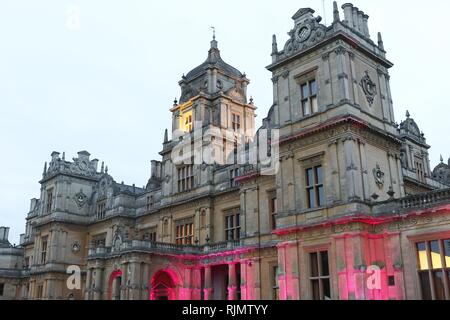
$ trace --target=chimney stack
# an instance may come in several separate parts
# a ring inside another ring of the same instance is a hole
[[[363,20],[364,12],[360,10],[358,12],[358,28],[359,32],[365,35],[364,28]]]
[[[367,14],[363,14],[363,27],[364,33],[367,38],[370,38],[370,34],[369,30],[368,23],[369,16]]]
[[[353,6],[351,3],[347,3],[341,6],[344,11],[344,16],[348,26],[351,27],[353,27]]]
[[[360,30],[358,28],[358,13],[359,9],[357,7],[353,7],[352,9],[352,13],[353,25],[352,27],[356,30]]]
[[[0,227],[0,243],[9,243],[8,239],[9,235],[9,227]]]

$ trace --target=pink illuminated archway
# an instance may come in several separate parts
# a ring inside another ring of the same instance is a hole
[[[154,274],[151,280],[150,295],[149,294],[150,300],[177,300],[177,289],[176,291],[177,286],[178,278],[174,271],[168,269],[166,270],[160,270]]]
[[[120,269],[112,272],[109,278],[108,285],[107,299],[110,300],[112,300],[113,288],[114,280],[122,276],[122,272]]]

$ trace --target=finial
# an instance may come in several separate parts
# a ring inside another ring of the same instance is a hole
[[[178,101],[176,97],[174,100],[174,102],[173,106],[177,106],[178,105]]]
[[[106,166],[105,169],[105,173],[108,174],[108,166]]]
[[[102,162],[101,168],[101,172],[103,175],[104,171],[104,162]]]
[[[333,3],[333,18],[334,16],[333,21],[335,23],[340,21],[340,17],[337,3],[335,0]]]
[[[164,143],[167,143],[168,141],[168,130],[166,127],[164,135]]]
[[[213,30],[213,40],[211,42],[211,49],[217,49],[218,47],[215,34],[215,27],[211,26],[211,27]]]
[[[45,175],[47,171],[47,162],[45,162],[44,166],[43,175]]]
[[[406,112],[406,117],[409,118],[410,118],[410,114],[408,110]]]
[[[443,163],[443,157],[444,156],[440,155],[440,162]]]
[[[272,38],[272,55],[277,54],[278,52],[277,41],[275,33]]]
[[[253,105],[254,101],[252,95],[250,98],[250,104]]]
[[[63,152],[62,159],[64,162],[65,160],[65,152]]]
[[[382,50],[384,51],[385,50],[384,48],[384,44],[382,38],[381,32],[378,32],[378,47]]]

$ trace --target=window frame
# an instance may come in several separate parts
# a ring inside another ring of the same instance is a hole
[[[321,301],[326,300],[325,297],[323,282],[328,281],[329,291],[330,296],[329,299],[331,300],[333,299],[332,276],[332,265],[330,262],[330,248],[321,247],[308,250],[307,251],[308,270],[307,277],[309,289],[309,293],[312,300],[316,300],[314,294],[314,289],[313,282],[318,280],[319,286],[319,300]],[[321,257],[323,253],[327,253],[328,269],[328,275],[323,275],[323,266]],[[317,276],[313,276],[312,259],[312,255],[315,255],[317,260]]]
[[[418,283],[418,288],[421,300],[450,300],[450,263],[447,264],[446,259],[446,254],[445,242],[448,241],[450,251],[450,235],[437,235],[433,238],[432,236],[421,238],[416,238],[413,242],[413,246],[416,258],[416,275]],[[440,267],[434,267],[434,261],[432,255],[431,243],[438,242],[440,261]],[[436,278],[436,273],[441,273],[443,282],[443,291],[444,299],[437,299]],[[422,263],[418,244],[425,244],[426,260],[426,267],[422,268]],[[423,288],[424,284],[422,281],[422,275],[426,275],[428,288],[431,296],[425,299],[425,294]]]
[[[226,210],[224,216],[224,240],[228,242],[229,241],[237,241],[241,239],[240,234],[241,229],[240,218],[240,207],[235,207]],[[229,222],[231,217],[232,224],[233,225],[229,226]],[[231,231],[232,235],[230,238],[229,236]]]
[[[317,209],[325,207],[325,193],[324,172],[324,168],[322,164],[316,164],[311,166],[304,168],[305,178],[305,185],[306,197],[307,209]],[[312,178],[313,182],[309,181],[310,179],[309,173],[312,169]],[[321,169],[320,180],[319,178],[318,169]],[[311,201],[311,195],[314,201],[312,205]],[[321,193],[323,198],[321,200]]]
[[[177,167],[177,182],[178,192],[185,192],[193,190],[195,188],[195,184],[194,165],[192,164],[188,164],[190,165],[185,165]]]
[[[301,114],[304,118],[312,116],[319,113],[318,97],[318,93],[319,89],[318,86],[318,82],[315,76],[304,80],[303,82],[299,83],[300,87],[300,104]],[[307,107],[309,109],[309,113],[305,111]],[[304,88],[308,91],[305,93]],[[314,88],[313,86],[314,83]]]
[[[47,263],[48,241],[49,238],[47,234],[46,236],[41,237],[41,241],[40,256],[40,264],[45,264]]]
[[[180,245],[193,245],[194,243],[194,219],[192,216],[191,218],[187,218],[178,220],[174,222],[175,231],[174,236],[175,234],[175,244]]]
[[[46,214],[50,214],[53,210],[53,203],[54,197],[53,192],[54,194],[54,189],[53,187],[46,190],[46,201],[45,212]]]
[[[233,112],[232,111],[231,120],[232,124],[232,128],[234,132],[237,132],[241,130],[241,114]]]

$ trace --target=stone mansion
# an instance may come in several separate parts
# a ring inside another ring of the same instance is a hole
[[[247,76],[222,60],[216,39],[212,40],[206,60],[181,78],[181,96],[170,109],[172,117],[172,136],[166,129],[159,160],[152,161],[150,178],[144,188],[116,182],[104,165],[82,150],[72,161],[55,151],[43,170],[39,198],[32,199],[20,245],[12,246],[8,240],[8,228],[0,227],[0,299],[173,300],[300,300],[359,300],[450,299],[450,166],[442,161],[433,171],[430,165],[427,140],[410,114],[399,124],[395,121],[389,71],[393,64],[387,58],[381,35],[372,40],[368,25],[368,15],[347,2],[340,10],[335,1],[333,22],[326,26],[311,8],[302,8],[295,13],[289,39],[281,48],[273,35],[271,64],[266,68],[272,73],[273,103],[261,128],[255,128],[255,104],[247,96]],[[79,268],[79,286],[72,287],[68,270],[75,265]],[[194,151],[197,145],[209,147],[216,160],[211,162],[205,154]],[[254,163],[248,161],[254,149],[265,149]],[[195,132],[199,132],[203,139],[198,143]],[[264,131],[268,139],[258,142]]]

